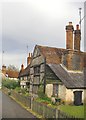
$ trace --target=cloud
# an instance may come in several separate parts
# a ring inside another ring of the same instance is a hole
[[[50,46],[57,47],[65,48],[65,40],[66,42],[65,33],[65,26],[69,23],[67,22],[72,21],[75,28],[75,26],[79,21],[78,8],[81,7],[83,8],[83,3],[77,2],[79,3],[72,2],[71,4],[69,3],[63,3],[62,1],[54,0],[20,0],[15,1],[13,0],[8,0],[8,2],[4,0],[3,0],[2,5],[2,12],[0,16],[0,19],[2,16],[2,21],[0,21],[0,25],[2,25],[2,29],[0,29],[0,36],[2,40],[2,48],[5,52],[6,56],[5,58],[5,62],[7,65],[11,63],[16,65],[17,64],[19,65],[23,62],[21,61],[26,59],[27,47],[26,47],[28,44],[28,52],[32,52],[35,45],[37,44]],[[82,33],[82,44],[84,39],[83,38],[84,35]],[[82,11],[82,17],[83,15],[83,9]],[[83,24],[82,22],[82,26],[83,28]],[[83,50],[83,45],[82,48]]]
[[[27,54],[25,53],[18,54],[14,54],[4,53],[5,54],[0,53],[0,56],[3,56],[1,57],[0,58],[0,62],[1,64],[2,63],[1,65],[0,63],[0,66],[0,68],[3,63],[5,65],[7,66],[12,65],[13,65],[17,67],[18,68],[20,68],[21,64],[25,64],[23,65],[27,66]]]

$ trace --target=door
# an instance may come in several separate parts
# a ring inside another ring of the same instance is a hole
[[[82,91],[74,91],[74,105],[81,105],[82,103]]]

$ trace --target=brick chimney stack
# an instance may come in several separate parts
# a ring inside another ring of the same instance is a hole
[[[21,67],[21,71],[25,70],[24,69],[24,65],[22,63]]]
[[[81,32],[79,28],[79,25],[76,25],[76,30],[74,32],[74,50],[76,50],[80,51],[80,44],[81,36]]]
[[[27,58],[27,65],[29,65],[31,61],[32,55],[32,53],[29,53],[29,56]]]
[[[5,76],[6,74],[6,66],[4,64],[2,67],[2,72]]]
[[[66,49],[73,49],[73,34],[74,28],[71,21],[70,23],[69,21],[69,25],[66,26]]]

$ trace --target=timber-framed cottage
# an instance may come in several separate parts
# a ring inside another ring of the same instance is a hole
[[[23,64],[21,65],[21,69],[19,73],[19,76],[18,77],[20,81],[20,84],[21,88],[28,88],[29,90],[30,84],[30,64],[32,56],[32,53],[29,53],[29,56],[27,58],[27,67],[25,69]]]
[[[85,52],[80,51],[81,31],[80,33],[79,25],[76,26],[76,30],[74,30],[74,28],[71,21],[70,23],[69,21],[69,25],[66,26],[66,49],[56,48],[45,46],[36,45],[34,49],[33,55],[32,58],[30,65],[30,93],[37,97],[38,93],[38,92],[42,87],[41,91],[45,93],[49,97],[53,96],[51,95],[57,96],[68,103],[73,103],[79,105],[83,103],[86,98],[86,97],[84,94],[84,93],[86,90],[86,85],[84,81],[84,72],[83,72],[85,68],[84,62],[86,57]],[[74,40],[73,38],[74,36]]]

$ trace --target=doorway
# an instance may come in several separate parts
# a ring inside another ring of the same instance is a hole
[[[74,105],[82,105],[82,91],[74,91]]]

